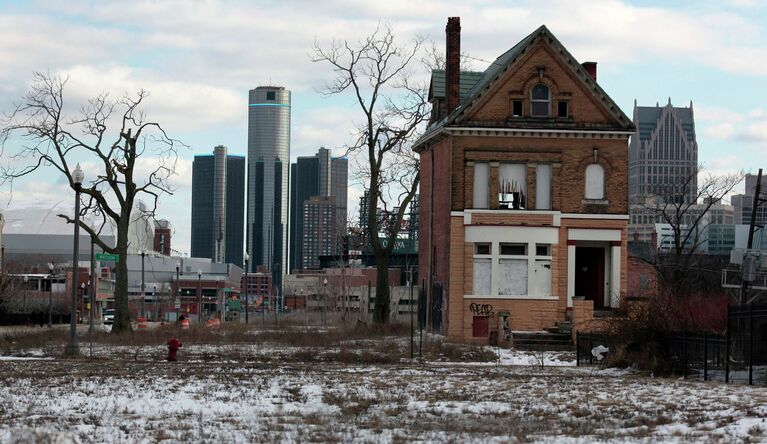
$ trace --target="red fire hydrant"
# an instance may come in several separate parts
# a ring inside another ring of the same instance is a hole
[[[172,338],[167,341],[168,352],[167,361],[177,361],[177,353],[178,349],[182,347],[182,343],[176,338]]]

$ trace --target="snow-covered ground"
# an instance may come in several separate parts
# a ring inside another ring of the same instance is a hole
[[[262,344],[201,345],[182,348],[179,363],[162,362],[165,348],[97,345],[92,359],[67,360],[47,355],[45,350],[32,350],[16,358],[5,356],[0,362],[0,442],[296,442],[382,442],[399,441],[506,442],[527,441],[550,442],[638,441],[767,441],[767,389],[647,377],[627,371],[574,367],[573,353],[495,351],[499,359],[493,362],[471,363],[445,360],[417,363],[351,364],[329,361],[280,361],[289,356],[333,353],[334,349],[318,349]],[[86,344],[81,344],[84,353],[90,352]]]

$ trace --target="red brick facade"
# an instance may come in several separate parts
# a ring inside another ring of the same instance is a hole
[[[625,294],[627,262],[628,183],[627,152],[631,123],[595,82],[596,64],[581,68],[544,26],[503,56],[506,64],[494,72],[487,72],[471,97],[465,98],[458,109],[433,125],[415,146],[421,157],[419,266],[421,279],[431,305],[442,306],[442,330],[454,339],[470,342],[487,342],[485,331],[499,330],[506,321],[512,330],[541,330],[569,318],[576,304],[580,315],[585,305],[576,296],[584,296],[598,309],[616,309]],[[523,165],[525,208],[514,209],[499,197],[502,170],[507,164]],[[475,163],[487,168],[487,184],[478,183],[474,177]],[[488,193],[487,206],[479,209],[473,200],[475,189]],[[548,184],[549,200],[538,188],[538,165],[546,165],[539,182]],[[595,174],[587,181],[586,169],[593,165],[601,167],[603,181]],[[533,87],[548,92],[542,103],[534,103]],[[585,273],[592,273],[602,287],[591,287]],[[513,114],[517,102],[522,102],[522,116]],[[547,199],[551,205],[539,209]],[[549,114],[537,119],[542,110]],[[443,299],[436,302],[441,290]]]

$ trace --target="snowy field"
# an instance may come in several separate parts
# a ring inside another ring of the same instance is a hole
[[[763,442],[767,440],[767,388],[655,378],[625,371],[575,367],[572,352],[531,353],[502,350],[498,359],[459,363],[444,359],[418,363],[408,361],[367,364],[344,363],[344,353],[353,354],[391,341],[381,340],[358,341],[359,348],[307,347],[264,343],[184,346],[178,363],[162,362],[164,347],[96,344],[93,358],[63,359],[45,348],[11,352],[0,358],[0,442],[9,442],[327,442],[592,442],[596,441],[645,442]]]

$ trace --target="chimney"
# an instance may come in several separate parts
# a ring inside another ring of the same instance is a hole
[[[446,111],[447,115],[457,108],[460,102],[460,17],[449,17],[446,28],[446,97],[447,107]]]
[[[595,82],[597,79],[597,62],[583,62],[582,65],[583,67],[587,72],[593,79]]]

